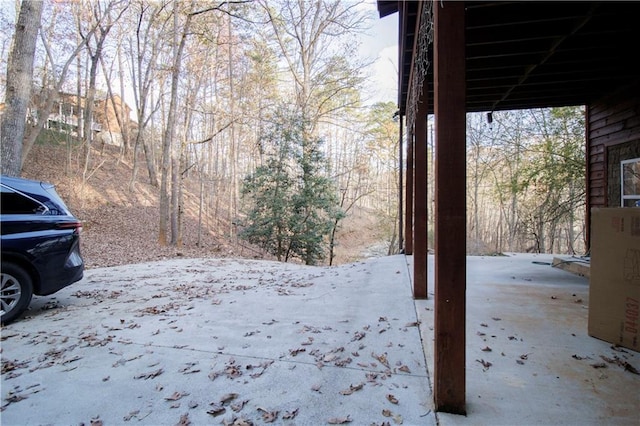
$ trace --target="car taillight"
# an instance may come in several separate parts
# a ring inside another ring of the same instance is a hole
[[[78,221],[74,221],[76,222],[64,222],[60,223],[57,225],[58,229],[73,229],[78,236],[82,231],[82,222]]]

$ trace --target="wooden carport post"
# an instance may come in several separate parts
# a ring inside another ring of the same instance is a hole
[[[399,173],[398,188],[398,249],[401,254],[404,245],[403,234],[404,231],[403,226],[403,122],[402,118],[398,110],[397,114],[399,125],[399,141],[398,139],[399,150],[398,152],[399,156],[398,171]]]
[[[465,377],[466,269],[466,128],[465,83],[465,2],[435,0],[433,5],[434,15],[434,96],[436,163],[435,217],[436,221],[435,244],[435,321],[434,390],[435,410],[458,414],[465,414]]]
[[[428,199],[427,182],[428,178],[427,169],[428,156],[427,143],[427,129],[428,95],[426,79],[422,88],[422,94],[418,103],[415,119],[415,145],[414,149],[415,161],[414,171],[415,175],[415,187],[414,250],[414,299],[424,299],[428,298],[427,290],[428,286],[427,262],[428,252]]]
[[[414,177],[414,168],[413,164],[414,156],[413,150],[414,144],[414,129],[410,127],[407,127],[407,148],[406,171],[405,208],[405,255],[413,255],[413,205],[414,195],[413,191]]]

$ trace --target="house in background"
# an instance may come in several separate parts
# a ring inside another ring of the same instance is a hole
[[[435,122],[435,195],[435,242],[434,400],[437,411],[465,414],[466,208],[466,112],[485,112],[489,121],[494,111],[581,105],[586,106],[586,212],[587,228],[591,223],[591,208],[601,207],[636,206],[640,198],[640,76],[636,63],[640,36],[640,2],[594,1],[590,2],[400,1],[377,1],[380,18],[396,13],[399,21],[399,114],[405,118],[406,128],[400,127],[401,138],[406,129],[407,157],[404,220],[406,253],[414,256],[414,298],[427,297],[427,128],[427,116],[432,114]]]
[[[100,143],[117,146],[122,146],[125,142],[125,137],[138,127],[130,118],[132,110],[118,95],[113,95],[111,99],[105,94],[98,96],[94,102],[93,119],[91,128],[94,133],[94,140]],[[63,92],[59,94],[47,119],[46,128],[68,133],[81,138],[84,125],[84,118],[85,98],[78,99],[77,95]],[[42,105],[40,92],[35,92],[30,115],[36,117],[33,105]]]

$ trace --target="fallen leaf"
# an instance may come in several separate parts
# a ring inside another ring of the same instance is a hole
[[[329,424],[344,424],[349,423],[353,420],[350,417],[350,415],[345,416],[347,417],[338,417],[330,418],[328,421]]]
[[[220,398],[220,403],[222,404],[226,404],[235,399],[239,396],[237,393],[227,393]]]
[[[486,361],[482,359],[476,361],[483,365],[483,371],[487,371],[492,365],[492,363],[488,361]]]
[[[307,350],[304,348],[300,348],[296,349],[291,349],[290,348],[289,353],[291,356],[295,356],[302,352],[304,352]]]
[[[626,363],[625,361],[624,366],[625,371],[631,372],[633,374],[640,375],[640,373],[637,369],[627,362]]]
[[[163,398],[166,400],[172,401],[176,401],[180,399],[184,396],[189,395],[189,393],[182,393],[175,391],[171,396]]]
[[[376,353],[372,353],[372,357],[373,357],[376,359],[386,367],[389,368],[389,364],[387,358],[386,353],[379,355],[374,354]]]
[[[387,400],[393,404],[398,404],[399,401],[398,400],[395,396],[391,394],[387,394],[386,396]]]
[[[364,383],[360,383],[360,384],[353,386],[354,385],[350,385],[349,389],[340,391],[339,393],[343,395],[350,395],[357,391],[362,389],[364,385]]]
[[[226,408],[224,406],[213,403],[211,403],[212,407],[211,409],[207,411],[207,414],[214,415],[212,416],[217,416],[222,414],[226,412]]]
[[[265,422],[266,423],[271,423],[277,420],[279,412],[277,411],[269,411],[263,408],[259,407],[258,406],[257,410],[262,412],[262,418]]]
[[[140,411],[139,410],[136,410],[132,411],[127,415],[123,417],[124,422],[125,421],[128,421],[139,414]]]
[[[249,400],[244,400],[234,404],[229,405],[234,412],[238,412],[242,410],[245,405],[248,401]]]
[[[406,373],[411,373],[411,372],[408,366],[404,365],[400,366],[398,370]]]
[[[354,335],[351,340],[352,342],[361,340],[367,335],[365,334],[367,333],[358,331],[354,333]]]
[[[289,412],[285,412],[284,416],[283,414],[283,419],[288,420],[294,419],[297,415],[299,410],[297,409],[294,410]]]
[[[490,347],[486,346],[480,350],[482,350],[482,351],[486,352],[490,352],[493,350]]]
[[[387,409],[383,409],[382,411],[382,415],[385,417],[391,417],[393,415],[391,411]]]
[[[162,368],[147,373],[143,373],[134,377],[134,379],[150,379],[154,378],[158,376],[164,372]]]
[[[180,418],[176,426],[188,426],[191,424],[188,413],[184,413]]]

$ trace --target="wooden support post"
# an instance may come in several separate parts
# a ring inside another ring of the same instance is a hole
[[[427,137],[427,121],[428,95],[426,78],[422,89],[423,93],[417,107],[415,119],[415,136],[414,159],[415,164],[414,171],[415,175],[414,238],[414,272],[413,293],[415,299],[427,299],[427,282],[428,230],[428,189],[427,181],[428,177],[427,168],[428,160]]]
[[[413,205],[414,195],[413,191],[414,183],[413,149],[414,145],[414,129],[409,127],[407,129],[407,148],[406,171],[405,216],[405,254],[409,255],[413,255]]]
[[[434,389],[435,409],[439,411],[465,415],[465,379],[466,267],[466,122],[465,89],[465,2],[451,1],[434,1],[434,101],[436,144],[436,173],[435,208],[436,212],[435,259],[435,320]]]
[[[404,230],[403,225],[403,123],[402,116],[400,116],[398,110],[399,132],[399,140],[398,144],[399,148],[398,155],[399,153],[398,173],[399,171],[398,186],[398,251],[402,253],[404,244],[403,235]]]

